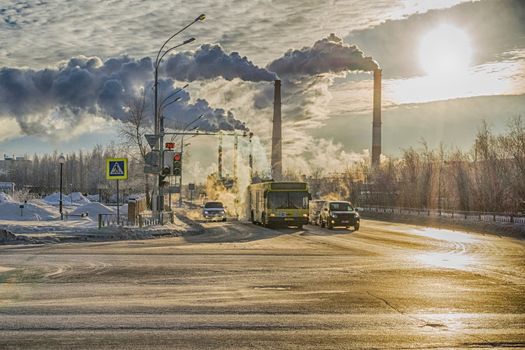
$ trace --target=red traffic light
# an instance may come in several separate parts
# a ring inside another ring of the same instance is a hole
[[[174,154],[173,159],[175,161],[181,161],[181,153],[178,152]]]

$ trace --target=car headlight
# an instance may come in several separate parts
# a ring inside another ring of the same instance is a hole
[[[270,213],[269,217],[270,215],[270,217],[274,217],[277,215],[274,213]]]
[[[331,214],[332,218],[337,218],[337,214],[332,214],[332,216]]]
[[[204,211],[205,216],[206,215],[210,213],[208,211]]]

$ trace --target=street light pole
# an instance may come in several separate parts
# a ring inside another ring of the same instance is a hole
[[[158,70],[163,57],[169,52],[179,47],[195,40],[193,37],[185,41],[181,44],[175,46],[167,50],[163,51],[169,41],[195,23],[199,21],[203,21],[205,19],[205,15],[201,14],[192,21],[167,39],[160,48],[155,59],[154,84],[154,127],[155,135],[159,136],[155,148],[159,151],[160,159],[158,173],[158,197],[159,199],[157,203],[160,208],[157,208],[160,214],[162,215],[164,203],[163,198],[163,188],[161,182],[161,177],[160,173],[164,166],[163,153],[164,149],[163,140],[164,132],[158,106]]]
[[[61,218],[62,221],[63,219],[63,195],[62,191],[63,187],[63,165],[65,162],[65,157],[61,154],[58,159],[58,161],[60,165],[60,174],[59,193],[59,210]]]

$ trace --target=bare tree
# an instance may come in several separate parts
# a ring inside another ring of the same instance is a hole
[[[150,123],[146,112],[147,106],[145,89],[143,90],[141,96],[137,98],[130,99],[125,107],[127,111],[127,118],[123,120],[120,129],[120,136],[124,139],[124,144],[128,146],[131,150],[136,150],[130,154],[136,154],[139,162],[145,165],[145,159],[148,152],[148,145],[145,139],[145,134],[151,131]],[[148,174],[144,174],[144,188],[146,196],[147,205],[150,206],[151,201],[150,186],[150,180]]]

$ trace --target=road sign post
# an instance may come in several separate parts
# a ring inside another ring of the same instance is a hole
[[[128,176],[128,158],[107,158],[106,161],[106,180],[116,180],[117,200],[117,225],[120,225],[120,210],[119,205],[120,207],[119,185],[119,180],[127,180]]]

